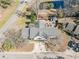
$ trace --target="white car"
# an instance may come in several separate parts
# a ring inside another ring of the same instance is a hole
[[[39,41],[44,40],[48,40],[43,37],[38,36],[33,39],[35,40],[41,40]]]

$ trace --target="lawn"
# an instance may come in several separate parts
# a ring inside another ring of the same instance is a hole
[[[13,2],[12,5],[8,7],[8,8],[4,10],[2,17],[2,19],[0,21],[0,27],[1,29],[6,22],[7,22],[10,17],[14,12],[14,11],[16,8],[18,4],[19,0],[15,0],[14,4]]]
[[[26,19],[27,18],[20,16],[19,16],[15,23],[9,28],[12,29],[18,30],[23,28],[26,24],[25,25]],[[22,12],[25,12],[26,11],[27,3],[22,10]]]

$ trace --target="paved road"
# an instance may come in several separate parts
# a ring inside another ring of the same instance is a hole
[[[17,13],[16,15],[17,10],[22,10],[26,4],[26,3],[21,4],[20,2],[23,0],[20,0],[19,4],[14,12],[9,19],[0,30],[0,38],[4,37],[3,36],[3,33],[7,31],[12,24],[17,20],[18,20],[19,17],[17,15]]]
[[[29,54],[25,53],[0,53],[0,59],[37,59],[34,54],[28,53]]]

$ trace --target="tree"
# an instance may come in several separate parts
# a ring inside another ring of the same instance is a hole
[[[32,11],[31,16],[31,22],[33,23],[37,18],[37,16],[34,11]]]

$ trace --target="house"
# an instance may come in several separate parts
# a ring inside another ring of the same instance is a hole
[[[52,27],[42,28],[32,27],[28,27],[30,28],[24,28],[22,31],[22,35],[21,36],[26,39],[27,39],[31,38],[29,39],[39,38],[39,37],[44,39],[42,40],[48,40],[46,39],[53,37],[51,38],[56,38],[59,34],[57,31],[57,29]],[[41,39],[40,38],[40,40],[41,40]]]

